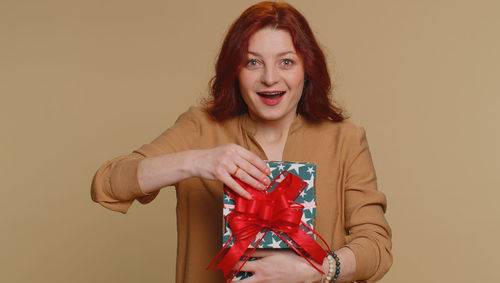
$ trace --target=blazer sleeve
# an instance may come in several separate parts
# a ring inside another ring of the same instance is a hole
[[[348,158],[346,162],[345,191],[345,224],[347,233],[346,246],[352,250],[355,255],[356,261],[356,265],[355,280],[373,282],[381,278],[389,269],[392,264],[391,243],[392,234],[389,225],[384,216],[386,209],[386,196],[377,189],[376,176],[364,129],[357,126],[355,133],[351,137]]]
[[[193,146],[193,142],[200,131],[199,127],[198,118],[203,114],[201,109],[191,107],[188,111],[182,114],[177,120],[173,126],[165,131],[151,143],[144,145],[130,154],[118,157],[104,163],[98,170],[94,176],[91,187],[91,196],[92,200],[111,210],[126,213],[136,198],[140,203],[145,204],[151,202],[158,194],[159,190],[149,194],[144,193],[139,186],[137,175],[137,169],[140,162],[143,158],[187,150]]]

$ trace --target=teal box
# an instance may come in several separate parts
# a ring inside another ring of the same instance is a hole
[[[316,198],[315,191],[316,165],[311,163],[295,162],[265,161],[271,172],[269,176],[271,181],[278,177],[282,172],[287,171],[301,178],[307,185],[300,195],[296,198],[295,202],[302,204],[304,207],[302,218],[303,222],[313,229],[316,216]],[[272,231],[268,231],[258,246],[258,248],[289,248],[289,246],[284,242]],[[230,213],[231,213],[234,208],[235,202],[229,195],[224,192],[223,199],[223,214],[225,218]],[[223,231],[223,246],[225,245],[232,235],[232,233],[227,222],[224,220]],[[234,282],[251,276],[251,273],[239,272],[233,280]],[[255,240],[250,246],[250,248],[255,247],[257,240]],[[276,182],[269,190],[271,192],[278,183]],[[308,234],[313,238],[316,238],[312,232]],[[254,258],[249,259],[254,261]]]

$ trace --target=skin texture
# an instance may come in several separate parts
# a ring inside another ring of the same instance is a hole
[[[304,69],[302,61],[296,52],[292,43],[292,39],[289,33],[283,30],[278,30],[270,28],[265,28],[256,32],[249,40],[248,57],[247,61],[241,70],[238,77],[240,89],[243,99],[248,107],[252,118],[260,124],[267,124],[293,120],[296,115],[296,109],[302,93],[304,82]],[[257,92],[275,92],[277,91],[286,91],[285,95],[282,96],[279,104],[272,106],[266,105],[261,99]]]
[[[182,180],[192,177],[200,177],[208,179],[221,181],[238,194],[248,199],[252,197],[230,176],[235,172],[237,167],[240,167],[235,176],[244,182],[258,189],[265,189],[270,182],[267,176],[270,172],[268,167],[259,157],[240,146],[232,144],[222,146],[206,150],[192,150],[171,154],[162,155],[144,159],[139,163],[138,170],[138,181],[142,191],[149,194],[163,187],[172,185]]]
[[[247,59],[238,76],[242,97],[248,107],[250,118],[255,121],[256,128],[255,137],[265,152],[269,160],[281,160],[290,127],[296,116],[297,105],[301,97],[304,84],[304,71],[303,64],[294,47],[290,34],[286,31],[269,28],[265,28],[258,31],[250,37]],[[269,169],[261,159],[251,152],[236,144],[229,144],[218,147],[204,150],[192,150],[142,159],[138,166],[138,181],[142,191],[148,193],[191,177],[198,177],[221,181],[238,194],[246,198],[250,198],[249,194],[233,180],[232,174],[239,168],[234,177],[258,189],[264,189],[269,183]],[[274,250],[270,251],[258,251],[253,255],[262,259],[246,263],[243,270],[253,272],[254,276],[242,281],[242,283],[269,282],[320,282],[322,275],[301,257],[290,251]],[[353,276],[356,266],[354,254],[349,248],[341,248],[337,252],[342,264],[341,274],[338,281],[347,281]],[[272,103],[266,103],[258,93],[268,94],[285,91],[285,94]],[[318,267],[326,273],[328,269],[327,259]]]
[[[289,32],[269,28],[265,28],[256,32],[249,40],[248,58],[238,77],[242,97],[248,107],[250,116],[257,124],[255,138],[260,142],[269,160],[281,160],[289,129],[296,115],[297,106],[302,94],[304,82],[304,69],[303,64],[294,47]],[[280,98],[279,104],[270,106],[264,103],[257,92],[276,92],[285,91],[284,95]]]

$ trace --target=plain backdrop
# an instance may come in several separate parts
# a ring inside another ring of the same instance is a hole
[[[231,22],[254,1],[158,1],[107,0],[44,1],[0,0],[0,174],[1,186],[0,209],[0,282],[86,282],[174,282],[175,273],[175,190],[165,187],[154,202],[145,206],[135,202],[126,215],[104,209],[90,200],[90,183],[94,173],[105,160],[128,153],[153,139],[173,123],[178,115],[205,96],[221,41]],[[379,178],[379,186],[388,199],[387,217],[393,229],[394,265],[381,282],[493,282],[499,279],[498,259],[500,232],[500,132],[500,85],[498,80],[500,69],[500,3],[495,0],[412,0],[305,0],[291,2],[305,15],[326,53],[331,75],[336,84],[335,97],[347,109],[352,122],[365,127]]]

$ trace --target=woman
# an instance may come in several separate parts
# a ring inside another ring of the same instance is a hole
[[[363,280],[374,281],[382,277],[391,265],[391,231],[384,217],[386,203],[384,195],[377,190],[375,174],[363,129],[344,121],[340,109],[335,107],[329,99],[331,85],[324,56],[303,16],[286,2],[262,2],[249,8],[234,22],[225,39],[216,64],[216,74],[213,80],[210,100],[204,108],[193,107],[179,117],[175,124],[152,142],[128,155],[119,157],[105,163],[95,175],[92,186],[92,198],[107,208],[125,213],[135,198],[143,204],[152,201],[163,187],[175,185],[177,193],[178,248],[176,282],[223,282],[222,274],[204,269],[221,247],[222,189],[223,183],[242,197],[250,198],[249,194],[235,181],[233,177],[255,188],[264,189],[269,183],[269,170],[263,160],[301,161],[315,163],[317,167],[316,191],[317,201],[316,230],[336,252],[341,267],[337,282]],[[319,282],[327,279],[292,251],[257,251],[254,255],[261,260],[246,263],[241,270],[252,272],[253,276],[241,282]],[[325,259],[321,267],[327,275],[329,261]]]

